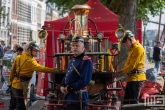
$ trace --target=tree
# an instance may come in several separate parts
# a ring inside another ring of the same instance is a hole
[[[1,22],[1,19],[5,19],[8,14],[9,13],[5,13],[5,7],[2,6],[2,0],[0,2],[0,26],[5,22]]]
[[[154,38],[155,38],[154,41],[154,43],[157,43],[158,35],[157,33]]]
[[[163,8],[165,5],[165,0],[100,0],[103,4],[115,13],[118,14],[119,18],[119,23],[123,25],[124,29],[129,30],[131,30],[134,34],[135,32],[135,36],[137,36],[136,29],[137,26],[136,25],[138,19],[146,20],[147,18],[147,14],[150,14],[154,16],[159,14],[159,13]],[[72,7],[77,4],[83,4],[87,2],[89,0],[47,0],[47,2],[51,2],[56,3],[56,5],[63,8],[63,13],[68,12],[68,10]],[[127,49],[122,43],[121,47],[121,51],[118,57],[119,63],[119,69],[121,69],[122,68],[127,57]]]

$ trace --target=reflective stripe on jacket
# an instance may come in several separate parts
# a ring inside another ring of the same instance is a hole
[[[140,69],[144,68],[145,56],[145,54],[146,56],[145,51],[143,47],[139,42],[140,41],[136,41],[133,45],[133,46],[130,50],[128,54],[128,57],[126,61],[123,70],[122,68],[122,73],[125,74],[129,73],[131,70],[136,69]],[[126,80],[127,82],[134,81],[141,81],[146,80],[146,77],[145,73],[140,73],[142,74],[135,74],[128,76]]]
[[[14,62],[11,68],[9,79],[10,80],[10,84],[12,84],[12,87],[16,89],[22,89],[22,86],[19,79],[15,77],[15,73],[18,72],[19,68],[19,58],[20,60],[20,68],[21,66],[24,62],[26,63],[22,66],[20,73],[21,76],[30,77],[32,77],[32,75],[34,71],[41,72],[51,73],[55,71],[55,69],[46,67],[41,65],[37,63],[37,61],[33,58],[32,57],[28,52],[23,53],[22,55],[18,55],[14,60]],[[27,59],[29,59],[26,62],[24,61]]]

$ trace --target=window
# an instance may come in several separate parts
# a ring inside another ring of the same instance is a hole
[[[33,5],[31,9],[32,10],[31,15],[32,17],[31,18],[33,23],[33,15],[34,17],[33,9]]]
[[[14,12],[15,8],[15,0],[13,0],[12,3],[12,14],[16,13]]]
[[[29,3],[19,1],[18,4],[18,20],[25,22],[31,23],[31,15],[32,17],[31,10],[31,4],[27,4]]]
[[[39,8],[37,8],[37,23],[41,23],[41,9]]]
[[[29,41],[30,33],[30,27],[26,27],[26,26],[19,25],[18,28],[18,33],[17,36],[18,34],[17,38],[19,44],[21,42],[25,42]]]

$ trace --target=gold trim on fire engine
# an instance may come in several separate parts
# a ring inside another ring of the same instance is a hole
[[[47,31],[45,30],[40,30],[38,33],[38,38],[42,40],[46,40],[48,35]]]

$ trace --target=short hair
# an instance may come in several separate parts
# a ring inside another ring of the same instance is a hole
[[[23,49],[22,47],[18,47],[16,51],[21,51],[22,53]]]

